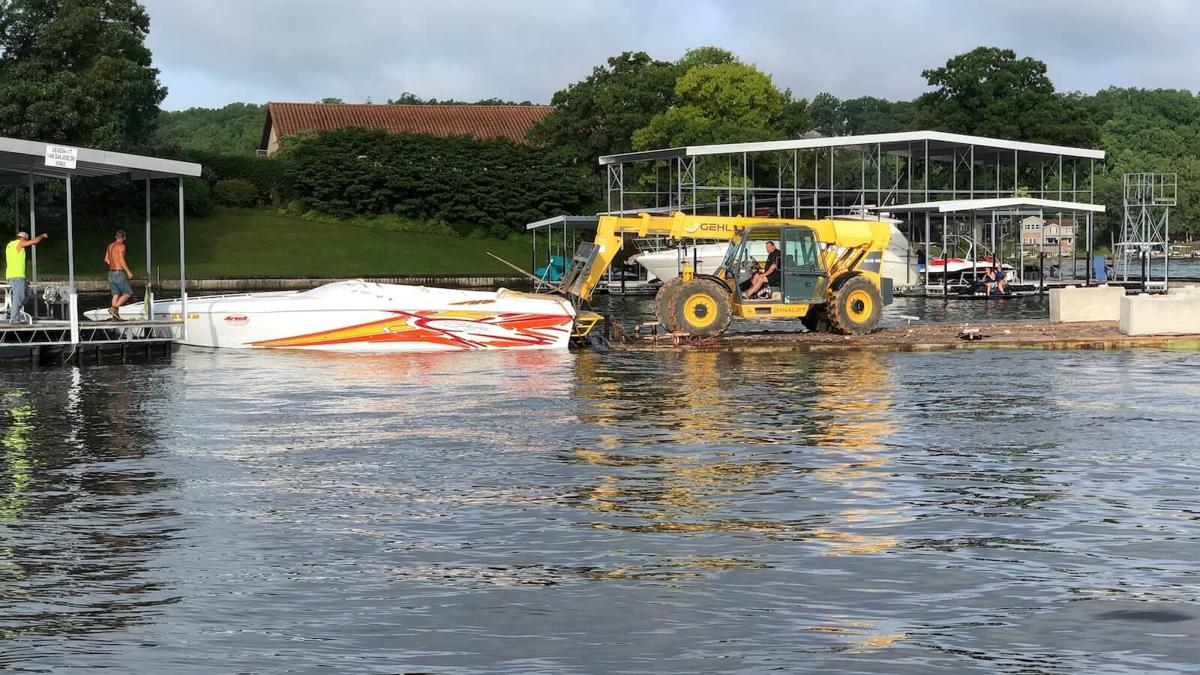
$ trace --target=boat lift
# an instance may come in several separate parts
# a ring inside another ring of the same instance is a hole
[[[875,208],[897,215],[911,215],[916,223],[923,223],[922,241],[928,257],[921,281],[926,295],[948,297],[953,294],[974,295],[969,289],[975,283],[981,281],[982,273],[976,266],[970,272],[953,279],[950,273],[943,272],[938,280],[931,279],[928,261],[933,258],[933,247],[937,246],[945,262],[955,252],[972,261],[989,260],[995,264],[1003,264],[1006,259],[1016,261],[1013,278],[1008,281],[1014,295],[1045,292],[1047,275],[1042,254],[1045,236],[1036,237],[1037,284],[1033,284],[1027,277],[1026,248],[1022,241],[1024,219],[1032,215],[1040,221],[1043,231],[1047,215],[1056,214],[1061,222],[1068,213],[1073,224],[1078,222],[1078,214],[1086,214],[1088,245],[1091,249],[1091,215],[1104,212],[1104,205],[1026,197],[1008,198],[945,200]],[[1016,248],[1015,254],[1005,250],[1006,244]],[[1088,282],[1091,278],[1091,268],[1085,265]],[[943,270],[948,270],[949,265],[943,262]],[[961,242],[966,243],[964,247],[955,246]]]
[[[17,202],[27,193],[28,223],[20,221],[18,205],[15,229],[27,229],[33,239],[38,236],[37,210],[38,184],[62,182],[65,197],[66,246],[68,267],[66,280],[45,280],[39,277],[37,246],[28,248],[30,267],[29,283],[36,299],[26,306],[34,311],[19,324],[0,324],[0,358],[27,358],[36,360],[46,353],[63,354],[65,359],[87,350],[98,355],[102,350],[115,349],[124,353],[136,344],[149,352],[155,344],[169,350],[171,343],[184,336],[187,295],[185,252],[184,177],[200,177],[202,166],[196,163],[11,138],[0,138],[0,185],[11,186]],[[179,243],[179,278],[182,312],[168,320],[147,320],[117,322],[81,320],[75,265],[74,185],[79,178],[127,175],[132,182],[144,182],[145,208],[145,274],[152,270],[151,180],[172,180],[177,184]],[[3,283],[3,310],[6,314],[11,289]],[[36,298],[40,290],[48,311],[41,312]],[[61,304],[60,312],[51,311],[52,304]],[[50,245],[60,245],[60,240],[52,239]]]

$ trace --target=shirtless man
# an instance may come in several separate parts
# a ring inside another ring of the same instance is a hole
[[[125,246],[126,234],[124,230],[117,230],[114,241],[108,244],[104,258],[109,270],[108,277],[112,299],[109,312],[114,320],[121,321],[119,308],[132,297],[132,289],[130,285],[132,274],[125,260]]]

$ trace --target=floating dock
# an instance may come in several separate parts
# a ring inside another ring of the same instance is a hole
[[[921,352],[969,349],[1070,349],[1105,350],[1133,348],[1200,349],[1200,335],[1127,336],[1119,333],[1117,322],[1056,323],[1027,321],[927,326],[907,326],[884,328],[867,335],[851,336],[822,332],[795,332],[771,331],[728,333],[718,338],[695,338],[677,335],[631,336],[623,341],[614,339],[609,346],[614,350],[668,350],[677,349],[700,350],[831,352],[860,350],[890,352]]]
[[[119,355],[123,358],[132,355],[170,354],[179,335],[180,322],[176,321],[105,321],[101,322],[83,321],[74,326],[70,321],[49,321],[43,320],[30,325],[0,325],[0,361],[27,361],[38,363],[50,361],[75,362],[100,361],[105,354]]]

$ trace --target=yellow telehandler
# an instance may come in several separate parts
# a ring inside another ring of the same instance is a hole
[[[681,260],[681,275],[662,284],[654,300],[659,323],[667,330],[702,337],[720,336],[734,318],[799,318],[811,330],[827,329],[848,334],[868,333],[878,325],[883,305],[892,302],[891,280],[880,276],[883,253],[891,237],[891,225],[886,221],[825,219],[817,220],[707,216],[677,213],[667,216],[643,214],[634,217],[600,216],[595,241],[580,245],[559,287],[577,298],[588,300],[623,244],[625,235],[644,237],[657,235],[679,242],[686,240],[728,240],[730,244],[723,262],[712,274],[697,274],[689,260]],[[768,241],[780,252],[777,282],[748,297],[743,292],[754,272],[761,271]]]

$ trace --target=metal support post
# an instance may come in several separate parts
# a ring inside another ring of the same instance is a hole
[[[183,177],[177,178],[178,190],[179,247],[180,285],[180,303],[182,325],[181,330],[181,338],[186,339],[188,315],[187,308],[187,294],[185,264],[185,229],[184,206],[184,188]]]
[[[31,172],[28,177],[29,181],[28,189],[29,191],[29,207],[30,233],[31,239],[36,240],[37,236],[35,201],[34,176]],[[31,250],[32,274],[32,283],[36,285],[38,281],[37,247],[35,245]]]

